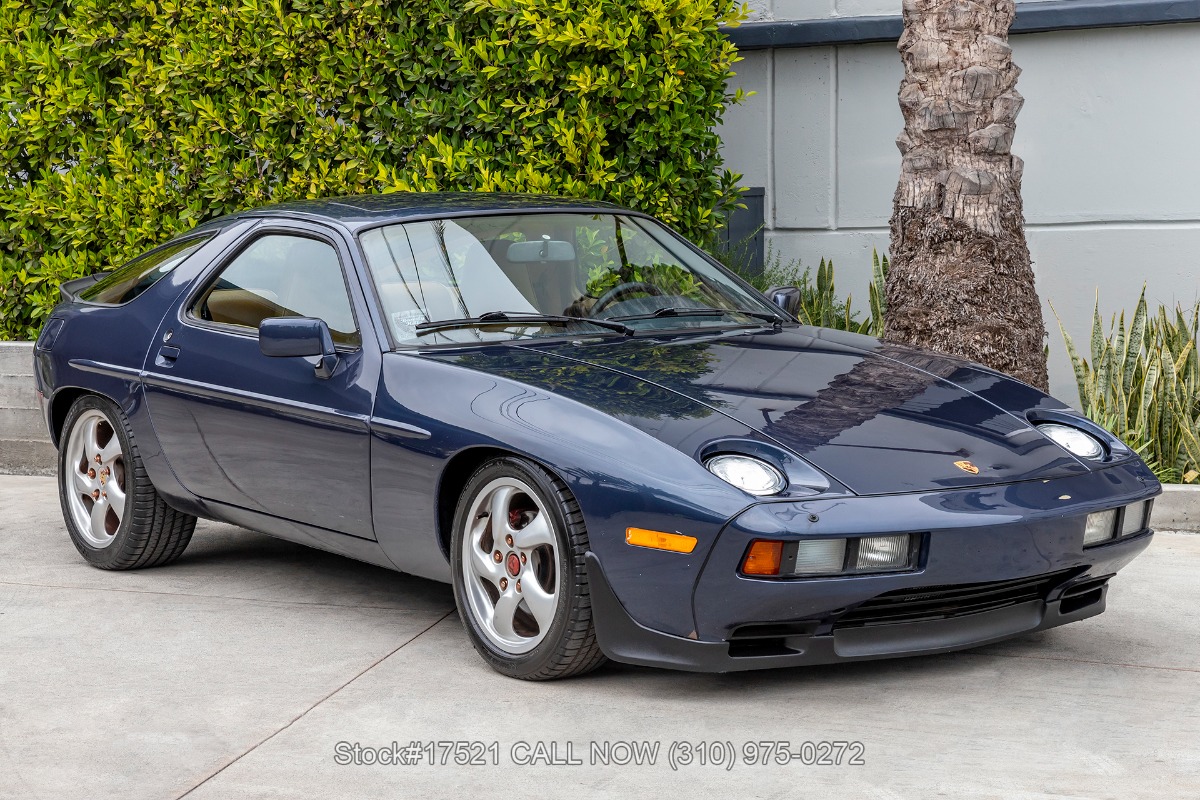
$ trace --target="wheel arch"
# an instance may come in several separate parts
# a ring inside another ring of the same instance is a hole
[[[439,547],[449,562],[454,517],[459,499],[471,476],[485,463],[496,458],[512,457],[530,461],[561,480],[563,476],[542,461],[517,451],[493,446],[475,446],[463,450],[452,457],[442,471],[438,484],[436,510],[436,531]]]
[[[92,395],[113,402],[112,398],[91,389],[71,386],[59,389],[51,398],[49,417],[51,439],[56,448],[61,447],[61,435],[68,413],[76,401],[82,397]]]

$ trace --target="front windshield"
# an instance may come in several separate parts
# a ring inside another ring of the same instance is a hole
[[[395,341],[401,345],[488,342],[568,333],[609,334],[606,330],[582,320],[563,322],[516,320],[523,315],[547,315],[621,321],[636,331],[756,324],[763,322],[745,313],[773,315],[775,309],[754,291],[743,288],[665,228],[644,218],[614,214],[550,213],[457,218],[389,225],[362,233],[360,241]],[[472,318],[493,312],[505,312],[511,319],[456,327],[436,327],[428,323]]]

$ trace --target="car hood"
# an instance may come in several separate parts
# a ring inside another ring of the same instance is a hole
[[[703,417],[715,413],[746,426],[746,434],[787,448],[858,494],[900,493],[1064,477],[1088,472],[1088,468],[1035,430],[1028,421],[962,386],[988,386],[998,395],[1046,398],[1013,379],[981,371],[968,363],[871,339],[804,326],[776,331],[737,331],[677,337],[606,339],[578,342],[558,341],[507,348],[510,368],[514,351],[525,350],[522,366],[511,377],[533,383],[614,414],[659,436],[663,413],[673,417],[677,440],[679,423],[699,425]],[[646,386],[640,398],[668,405],[632,409],[604,389],[618,375]]]
[[[919,492],[1080,475],[1089,468],[1036,431],[1024,417],[1024,410],[1063,405],[1017,381],[966,362],[865,337],[810,327],[793,327],[780,331],[727,331],[708,335],[614,338],[520,344],[429,356],[533,386],[608,413],[692,456],[716,438],[754,438],[786,448],[859,495]]]

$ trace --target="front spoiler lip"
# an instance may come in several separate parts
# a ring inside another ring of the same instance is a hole
[[[787,644],[794,652],[784,654],[731,656],[729,641],[705,641],[677,636],[648,628],[631,617],[610,586],[597,554],[589,550],[585,555],[594,621],[599,645],[606,656],[617,662],[695,672],[730,672],[940,654],[972,648],[1082,620],[1102,613],[1106,608],[1107,582],[1096,589],[1100,596],[1084,605],[1064,611],[1060,600],[1034,601],[968,616],[939,620],[881,625],[868,628],[849,628],[826,635],[789,637]],[[1095,578],[1087,573],[1066,579],[1050,595],[1056,598],[1064,586]],[[1148,545],[1153,533],[1145,533],[1128,542],[1139,551]]]

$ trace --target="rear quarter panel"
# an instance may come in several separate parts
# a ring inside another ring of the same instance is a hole
[[[35,349],[35,379],[47,402],[48,421],[56,446],[60,444],[52,427],[54,419],[62,419],[74,397],[82,391],[101,395],[115,402],[128,417],[143,460],[154,485],[174,505],[188,511],[194,499],[179,484],[163,457],[143,399],[141,374],[160,322],[184,290],[217,258],[253,226],[254,221],[239,221],[224,227],[188,259],[134,300],[119,306],[93,304],[81,301],[67,302],[55,307],[50,319],[63,319],[63,326],[50,350]]]

